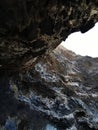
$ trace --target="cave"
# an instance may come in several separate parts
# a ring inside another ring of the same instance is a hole
[[[97,37],[98,31],[98,23],[96,23],[94,27],[85,33],[81,33],[80,31],[72,33],[73,34],[70,34],[66,40],[67,41],[64,41],[60,44],[63,46],[67,49],[72,51],[76,53],[78,55],[85,56],[89,56],[94,58],[98,57],[97,48],[98,48],[97,39],[98,35]]]
[[[71,51],[66,49],[60,45],[62,41],[66,41],[67,37],[72,33],[80,31],[81,33],[85,33],[95,26],[98,21],[98,0],[42,0],[44,1],[39,0],[4,0],[0,2],[0,130],[98,130],[98,57],[94,58],[87,56],[76,55],[75,53]]]

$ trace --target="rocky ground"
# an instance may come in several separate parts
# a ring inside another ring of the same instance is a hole
[[[87,56],[83,57],[76,54],[60,46],[50,54],[43,57],[41,59],[30,71],[25,71],[14,74],[15,75],[5,72],[1,72],[0,83],[0,122],[1,126],[0,130],[57,130],[98,130],[98,58],[92,58]]]

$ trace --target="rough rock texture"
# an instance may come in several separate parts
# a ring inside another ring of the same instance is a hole
[[[98,130],[98,58],[84,57],[76,55],[72,52],[65,49],[60,45],[55,51],[45,57],[32,68],[32,70],[21,73],[17,73],[16,75],[9,75],[4,72],[0,78],[0,122],[1,126],[0,130]]]
[[[51,51],[61,43],[61,41],[65,40],[69,34],[76,31],[80,31],[84,33],[94,26],[94,25],[98,20],[98,0],[0,0],[0,69],[4,69],[7,68],[7,69],[16,71],[16,69],[25,68],[31,68],[31,67],[36,61],[40,55],[51,52]]]
[[[50,53],[53,49],[57,47],[61,42],[67,38],[70,33],[77,31],[85,32],[92,28],[98,20],[98,0],[0,0],[0,130],[67,130],[98,130],[98,58],[84,57],[75,55],[75,54],[67,50],[65,50],[61,47],[57,48],[54,52]]]

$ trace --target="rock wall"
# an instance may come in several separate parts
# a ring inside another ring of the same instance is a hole
[[[32,65],[37,61],[39,56],[49,53],[55,48],[64,40],[66,40],[67,36],[71,33],[76,31],[80,31],[84,33],[94,26],[94,25],[98,20],[98,1],[96,0],[41,0],[3,0],[1,1],[0,2],[0,70],[5,69],[17,71],[15,70],[19,69],[24,69],[31,68]]]
[[[4,76],[5,77],[1,76],[0,81],[0,118],[1,130],[49,130],[53,130],[53,127],[49,127],[47,124],[53,125],[55,130],[98,130],[98,58],[84,57],[77,55],[74,53],[65,49],[61,46],[60,46],[50,54],[45,57],[32,68],[32,70],[19,73],[13,76],[14,75],[7,76],[6,72]]]
[[[85,57],[79,56],[59,46],[55,51],[54,49],[72,33],[78,31],[84,33],[92,28],[98,20],[98,0],[31,0],[1,0],[0,3],[0,130],[65,130],[98,130],[98,58]]]

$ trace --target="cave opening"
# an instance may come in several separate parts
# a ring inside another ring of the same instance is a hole
[[[69,36],[66,40],[67,41],[62,42],[61,45],[62,45],[66,48],[76,53],[77,54],[84,56],[97,57],[98,57],[98,48],[97,50],[98,46],[97,39],[98,35],[97,37],[98,31],[98,23],[96,23],[94,27],[87,32],[85,33],[77,32],[73,33],[70,35]]]
[[[97,32],[98,28],[93,32],[95,23],[98,22],[98,0],[42,0],[44,1],[39,0],[33,1],[35,0],[1,0],[0,3],[0,130],[98,130],[98,58],[87,57],[83,57],[72,52],[68,50],[63,47],[58,45],[69,36],[65,43],[66,48],[68,39],[70,39],[68,46],[72,47],[73,45],[80,53],[81,51],[85,52],[90,51],[97,54],[96,48],[98,47],[94,44],[97,42]],[[84,42],[85,35],[92,32],[90,36],[90,33]],[[72,38],[70,37],[75,34],[79,34]],[[93,40],[89,39],[93,36],[94,38]],[[90,45],[94,45],[90,48]],[[88,53],[83,55],[89,55]],[[81,31],[82,33],[76,31]],[[78,37],[81,35],[83,37]],[[87,44],[87,50],[86,49]]]

